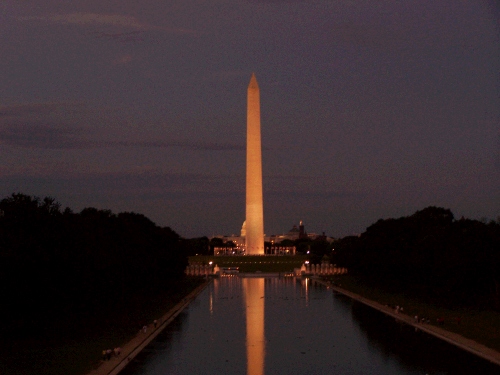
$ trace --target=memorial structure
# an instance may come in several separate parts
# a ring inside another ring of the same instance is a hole
[[[262,173],[261,140],[260,109],[260,93],[255,74],[253,73],[250,80],[247,93],[247,143],[246,166],[246,221],[245,225],[246,231],[245,242],[246,254],[251,255],[255,255],[264,254],[264,235],[263,212]]]

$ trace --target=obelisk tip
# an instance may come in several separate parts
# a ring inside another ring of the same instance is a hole
[[[254,72],[252,72],[252,74],[249,85],[249,88],[258,88],[258,84],[256,78],[256,76]]]

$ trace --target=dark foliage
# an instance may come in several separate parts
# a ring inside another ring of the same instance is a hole
[[[115,214],[108,210],[85,208],[79,213],[73,213],[69,208],[62,211],[55,199],[49,197],[42,199],[21,194],[14,194],[0,201],[0,290],[2,301],[0,332],[34,329],[52,316],[77,311],[91,310],[104,301],[123,299],[144,289],[150,290],[152,285],[158,288],[166,287],[172,279],[181,276],[187,264],[187,255],[182,245],[180,236],[168,227],[159,227],[143,215],[128,212]]]
[[[189,239],[183,239],[182,244],[188,256],[203,255],[209,255],[211,250],[211,254],[213,254],[213,246],[210,251],[210,240],[205,236],[201,237]]]
[[[360,237],[348,237],[338,240],[335,244],[335,257],[338,264],[349,268],[351,272],[364,279],[371,284],[395,291],[408,293],[418,297],[430,298],[437,302],[451,305],[500,307],[500,223],[493,222],[487,223],[466,219],[455,220],[451,211],[443,208],[428,207],[410,216],[397,219],[380,220],[373,224]]]

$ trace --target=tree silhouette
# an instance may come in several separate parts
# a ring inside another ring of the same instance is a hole
[[[187,256],[179,235],[168,227],[159,227],[143,215],[131,212],[115,214],[108,210],[102,210],[91,207],[83,209],[79,214],[67,208],[61,213],[61,206],[53,197],[39,198],[17,193],[0,200],[0,292],[3,298],[3,307],[0,311],[0,332],[21,329],[34,329],[50,316],[69,309],[84,309],[107,300],[123,298],[146,289],[167,287],[172,279],[181,278],[187,263]]]
[[[400,291],[454,305],[486,305],[500,309],[500,225],[493,221],[489,223],[465,219],[455,220],[451,210],[437,207],[428,207],[410,216],[397,219],[379,220],[358,237],[348,237],[336,241],[334,245],[338,263],[349,268],[354,275],[370,283],[387,289]]]

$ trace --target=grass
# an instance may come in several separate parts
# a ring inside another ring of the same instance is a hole
[[[485,310],[469,308],[454,308],[439,306],[430,302],[419,299],[413,298],[403,293],[391,293],[362,283],[358,280],[350,275],[339,275],[328,278],[340,287],[343,288],[384,305],[395,306],[403,306],[405,314],[428,318],[435,326],[437,318],[443,318],[445,323],[441,327],[447,330],[461,335],[498,351],[500,351],[500,312],[489,310]],[[460,316],[460,325],[456,320]]]
[[[300,268],[303,263],[308,259],[308,256],[303,255],[285,256],[258,256],[246,255],[244,256],[193,256],[189,257],[189,263],[194,264],[207,265],[211,261],[220,267],[239,267],[240,272],[292,272],[296,268]]]
[[[4,375],[47,374],[53,375],[86,374],[99,364],[102,350],[122,346],[137,334],[142,325],[149,323],[163,315],[190,292],[200,284],[201,280],[193,278],[187,278],[181,282],[177,282],[170,290],[146,291],[142,294],[131,295],[127,300],[122,303],[111,302],[106,305],[101,305],[89,308],[87,312],[68,316],[57,316],[51,324],[52,329],[14,340],[0,338],[0,374]]]

